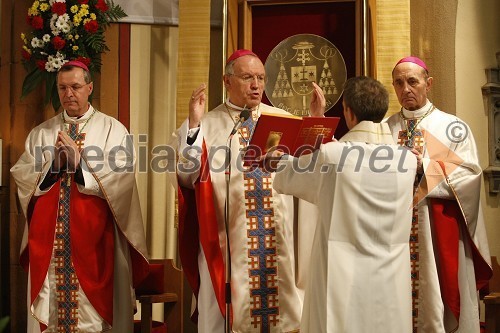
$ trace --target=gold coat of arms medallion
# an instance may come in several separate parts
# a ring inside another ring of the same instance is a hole
[[[346,66],[342,55],[335,45],[321,36],[310,34],[299,34],[287,38],[279,43],[271,52],[265,62],[266,75],[268,79],[265,88],[266,95],[273,106],[281,108],[297,116],[309,116],[309,105],[313,89],[312,82],[316,82],[322,89],[326,99],[326,111],[333,107],[338,101],[342,93],[347,76]]]

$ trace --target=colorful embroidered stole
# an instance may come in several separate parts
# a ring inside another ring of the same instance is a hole
[[[418,233],[419,229],[418,222],[418,206],[416,203],[413,207],[412,218],[412,223],[410,235],[410,251],[411,271],[412,293],[412,319],[413,333],[417,332],[418,323],[419,295],[419,272],[420,268],[419,257],[419,237]],[[406,119],[406,126],[407,130],[401,130],[398,134],[398,143],[399,145],[417,149],[421,155],[423,154],[424,140],[424,135],[423,131],[416,128],[418,119]],[[419,185],[419,178],[417,174],[414,183],[414,194],[417,190]]]
[[[244,172],[244,184],[246,203],[248,246],[248,269],[250,289],[250,307],[251,327],[258,328],[263,332],[269,332],[271,327],[277,327],[279,322],[279,302],[276,231],[272,201],[272,178],[270,173],[264,171],[256,167]],[[250,140],[256,123],[251,117],[242,124],[240,131],[240,145],[245,146]]]
[[[61,333],[72,332],[77,332],[78,320],[78,297],[79,283],[76,276],[72,260],[70,233],[70,208],[71,174],[67,171],[61,178],[58,208],[58,215],[56,225],[56,231],[54,245],[54,254],[56,266],[55,270],[58,314],[58,318],[57,331]],[[69,124],[69,136],[76,142],[79,147],[82,145],[85,138],[85,134],[78,134],[78,124]]]

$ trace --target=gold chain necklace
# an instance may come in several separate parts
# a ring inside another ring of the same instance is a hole
[[[80,129],[75,138],[78,138],[88,123],[92,118],[96,112],[96,109],[94,109],[91,115],[87,118],[83,124],[83,125]],[[66,120],[64,114],[64,110],[61,114],[62,120],[64,125],[65,123],[66,125]],[[69,126],[67,131],[68,133],[69,135]]]
[[[415,118],[409,118],[405,117],[403,110],[403,108],[401,108],[400,112],[400,116],[403,120],[404,126],[405,124],[406,130],[407,141],[412,147],[413,145],[412,140],[414,133],[418,126],[424,118],[426,118],[435,108],[436,107],[432,104],[429,108],[422,116],[422,117],[418,118],[415,124],[410,128],[407,123],[406,120],[411,120]]]

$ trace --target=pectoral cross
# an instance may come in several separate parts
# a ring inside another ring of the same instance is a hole
[[[424,140],[424,131],[416,128],[417,124],[417,119],[407,119],[407,129],[399,131],[398,136],[398,143],[399,145],[417,149],[419,153],[423,154]]]
[[[84,146],[85,136],[86,138],[86,133],[79,133],[76,138],[75,140],[75,144],[76,144],[80,152],[83,148]]]

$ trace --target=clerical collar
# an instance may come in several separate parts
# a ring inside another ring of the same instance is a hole
[[[235,118],[237,122],[238,118],[239,120],[239,115],[243,108],[235,105],[229,101],[229,97],[225,102],[224,104],[228,113],[233,119],[233,122]],[[256,107],[252,109],[248,109],[251,111],[251,114],[253,121],[257,121],[257,120],[260,116],[259,106]],[[233,114],[236,113],[238,114]]]
[[[422,108],[412,111],[408,110],[404,108],[402,108],[402,112],[405,118],[409,119],[414,118],[420,118],[430,110],[433,109],[433,105],[428,99],[426,103]]]
[[[79,116],[75,117],[69,116],[66,110],[63,111],[64,113],[63,119],[68,123],[78,123],[86,121],[93,113],[94,112],[94,108],[90,104],[88,109],[82,116],[78,117]]]
[[[362,121],[357,124],[343,136],[337,141],[344,142],[363,142],[371,144],[395,144],[394,140],[389,127],[386,123],[375,123],[371,121]]]
[[[225,103],[228,109],[232,111],[234,111],[241,112],[243,109],[243,107],[241,107],[237,106],[230,102],[229,98],[227,98]],[[252,109],[248,108],[246,109],[250,110],[253,114],[253,112],[258,112],[259,107],[258,106]]]

